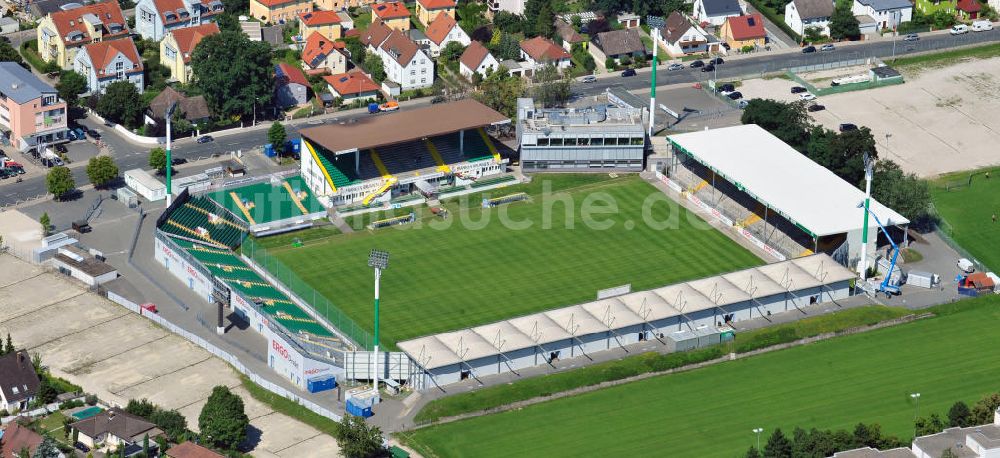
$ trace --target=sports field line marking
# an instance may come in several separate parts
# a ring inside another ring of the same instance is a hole
[[[138,349],[154,342],[157,342],[170,336],[172,334],[165,334],[158,338],[141,344],[140,344],[119,352],[110,355],[100,360],[96,360],[80,366],[72,366],[71,370],[64,370],[68,373],[74,375],[79,371],[83,369],[88,368],[118,356],[120,356],[132,351]]]
[[[120,319],[124,317],[129,315],[131,313],[126,309],[122,309],[123,314],[111,318],[105,321],[96,323],[94,325],[87,328],[65,334],[61,336],[54,338],[29,348],[30,349],[37,349],[48,344],[52,343],[65,338],[71,336],[81,333],[102,325],[107,324]]]
[[[255,221],[250,214],[249,211],[235,192],[231,190],[230,196],[246,218],[248,223],[252,225],[256,225]]]
[[[22,279],[8,284],[0,285],[0,289],[4,289],[22,282],[30,280],[47,273],[47,272],[44,270],[33,276]]]
[[[217,358],[213,354],[209,353],[203,349],[184,339],[186,343],[190,343],[208,355],[204,358],[191,364],[176,369],[172,371],[154,376],[150,378],[127,386],[116,392],[109,390],[112,394],[119,395],[123,392],[132,388],[151,382],[169,375],[171,375],[198,365],[208,360]]]
[[[295,204],[303,215],[307,215],[308,211],[306,209],[302,204],[299,198],[293,190],[287,180],[282,180],[283,187],[288,193]]]
[[[46,308],[51,307],[60,303],[80,296],[86,292],[81,292],[78,294],[74,295],[67,298],[58,300],[50,303],[43,306],[21,314],[20,315],[16,315],[4,320],[5,324],[20,318],[34,313],[42,310]]]

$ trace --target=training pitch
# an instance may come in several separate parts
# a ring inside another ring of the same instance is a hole
[[[997,248],[1000,244],[1000,169],[993,169],[989,171],[991,178],[986,178],[986,170],[981,170],[974,173],[969,181],[970,172],[947,175],[935,181],[931,188],[934,205],[943,220],[939,226],[959,244],[979,260],[992,269],[1000,269],[1000,252]],[[998,218],[995,223],[992,218],[995,214]]]
[[[482,194],[443,203],[451,213],[445,221],[434,215],[425,207],[417,211],[418,223],[371,231],[367,229],[315,239],[317,233],[334,234],[321,229],[293,235],[307,241],[303,247],[293,248],[286,244],[268,250],[363,327],[373,329],[373,271],[366,265],[370,249],[377,248],[391,252],[389,267],[382,275],[380,329],[381,341],[388,344],[424,335],[454,330],[594,299],[597,290],[630,283],[635,291],[763,264],[760,259],[676,204],[638,176],[578,175],[538,175],[530,183],[485,192],[492,198],[527,191],[531,199],[485,210],[480,208]],[[617,211],[591,217],[611,228],[602,230],[586,223],[581,215],[587,199],[600,205],[610,198],[617,206]],[[644,201],[657,221],[675,220],[672,228],[657,228],[643,221]],[[566,201],[571,201],[572,216],[568,218],[566,204],[558,202],[547,206],[543,191],[547,187]],[[270,246],[289,237],[263,241]],[[396,210],[397,217],[411,210]]]
[[[859,422],[880,424],[884,433],[906,439],[912,437],[915,408],[909,393],[921,392],[919,414],[924,417],[934,412],[947,419],[947,409],[959,399],[971,405],[984,395],[997,391],[995,375],[1000,368],[1000,358],[990,349],[996,339],[995,323],[1000,317],[1000,297],[990,296],[949,305],[958,312],[870,332],[842,337],[677,374],[661,376],[510,411],[408,432],[406,441],[426,457],[495,456],[646,456],[652,449],[668,456],[739,457],[756,441],[751,429],[763,428],[762,442],[779,426],[788,435],[795,427],[851,430]]]

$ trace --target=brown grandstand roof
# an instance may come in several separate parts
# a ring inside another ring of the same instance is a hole
[[[301,130],[300,134],[315,144],[333,152],[339,152],[357,149],[362,150],[382,146],[397,144],[424,138],[445,135],[467,129],[476,128],[499,123],[509,122],[509,119],[492,109],[472,99],[465,99],[460,101],[438,104],[421,108],[403,111],[383,116],[360,118],[356,123],[340,125],[329,125],[313,127]]]

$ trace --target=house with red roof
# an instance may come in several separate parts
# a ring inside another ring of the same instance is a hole
[[[328,90],[333,97],[340,97],[346,105],[356,101],[373,101],[377,99],[377,95],[381,87],[372,80],[368,74],[366,74],[359,69],[355,69],[349,72],[325,76],[324,79],[327,84]]]
[[[393,30],[382,21],[377,19],[371,23],[368,28],[360,33],[359,38],[359,42],[366,47],[368,52],[376,52],[381,44],[386,40]]]
[[[394,29],[385,40],[379,46],[377,52],[382,59],[387,79],[398,84],[403,92],[404,91],[432,86],[434,81],[434,61],[405,33]]]
[[[429,42],[429,51],[432,58],[438,57],[443,49],[448,43],[453,42],[460,43],[463,47],[467,46],[471,43],[471,39],[467,33],[461,28],[452,16],[445,14],[440,14],[433,20],[424,32]]]
[[[301,14],[313,11],[314,7],[312,0],[250,0],[250,15],[266,23],[273,24],[284,24],[295,20]]]
[[[291,106],[302,105],[308,102],[308,91],[310,86],[306,78],[301,69],[283,62],[275,66],[275,98],[278,106],[286,108]]]
[[[193,74],[191,64],[193,54],[197,45],[206,37],[220,33],[218,25],[214,23],[208,23],[202,25],[173,30],[169,32],[160,43],[160,63],[169,69],[172,79],[182,84],[189,84],[192,80]]]
[[[87,44],[82,51],[77,53],[73,63],[73,70],[86,78],[88,85],[88,94],[103,94],[108,85],[121,81],[132,83],[140,94],[144,89],[143,62],[132,39],[128,38],[119,40],[101,41]]]
[[[328,73],[335,74],[344,73],[347,68],[347,58],[344,43],[339,41],[332,41],[318,32],[313,32],[307,39],[302,52],[303,69],[309,74],[318,73]]]
[[[9,423],[2,429],[0,429],[0,458],[18,458],[23,449],[27,451],[28,456],[33,456],[38,447],[43,440],[42,436],[15,420]],[[60,457],[64,456],[61,452]]]
[[[63,69],[72,69],[76,54],[87,44],[99,41],[108,41],[128,37],[130,31],[118,2],[114,0],[101,2],[72,8],[51,13],[41,20],[36,28],[36,33],[39,55],[45,62],[53,62]]]
[[[460,59],[460,73],[467,78],[472,78],[474,74],[479,74],[485,78],[490,71],[495,71],[501,66],[498,60],[491,54],[487,48],[477,41],[473,41],[465,50]]]
[[[532,70],[536,70],[546,65],[552,65],[561,70],[571,67],[571,55],[563,48],[546,38],[540,36],[527,40],[520,41],[520,52],[522,60],[525,61],[522,67],[526,67]]]
[[[171,458],[225,458],[224,456],[214,451],[189,441],[187,441],[172,447],[165,452],[165,456]]]
[[[727,17],[720,30],[720,38],[729,45],[732,49],[737,50],[749,46],[755,48],[760,48],[765,46],[767,33],[766,32],[762,15],[759,12],[746,15],[734,16]]]
[[[428,26],[437,18],[439,14],[443,13],[455,19],[456,0],[416,0],[416,14],[417,18],[424,26]]]
[[[964,20],[975,20],[979,18],[979,15],[982,9],[982,5],[976,0],[958,0],[956,8],[960,17]]]
[[[222,0],[139,0],[135,7],[135,31],[145,39],[159,41],[170,31],[188,27],[199,26],[214,21],[216,17],[224,11],[224,6]]]
[[[308,37],[314,32],[319,32],[325,37],[330,40],[336,40],[341,38],[342,34],[341,18],[337,11],[326,11],[318,10],[313,12],[301,13],[298,18],[299,35],[302,37]]]
[[[389,27],[396,30],[405,31],[411,29],[410,12],[402,1],[391,1],[390,2],[376,3],[371,6],[373,22],[377,18],[383,22]]]

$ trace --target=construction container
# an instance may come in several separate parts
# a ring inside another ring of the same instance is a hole
[[[932,288],[940,283],[940,279],[938,275],[932,273],[921,271],[908,271],[906,278],[906,284],[918,287],[927,288]]]
[[[311,393],[316,393],[333,389],[337,386],[336,379],[334,375],[326,375],[322,376],[318,376],[307,380],[307,390]]]
[[[352,399],[347,401],[346,406],[346,410],[349,414],[365,418],[371,417],[373,415],[371,406],[366,407],[355,404],[355,401]]]

